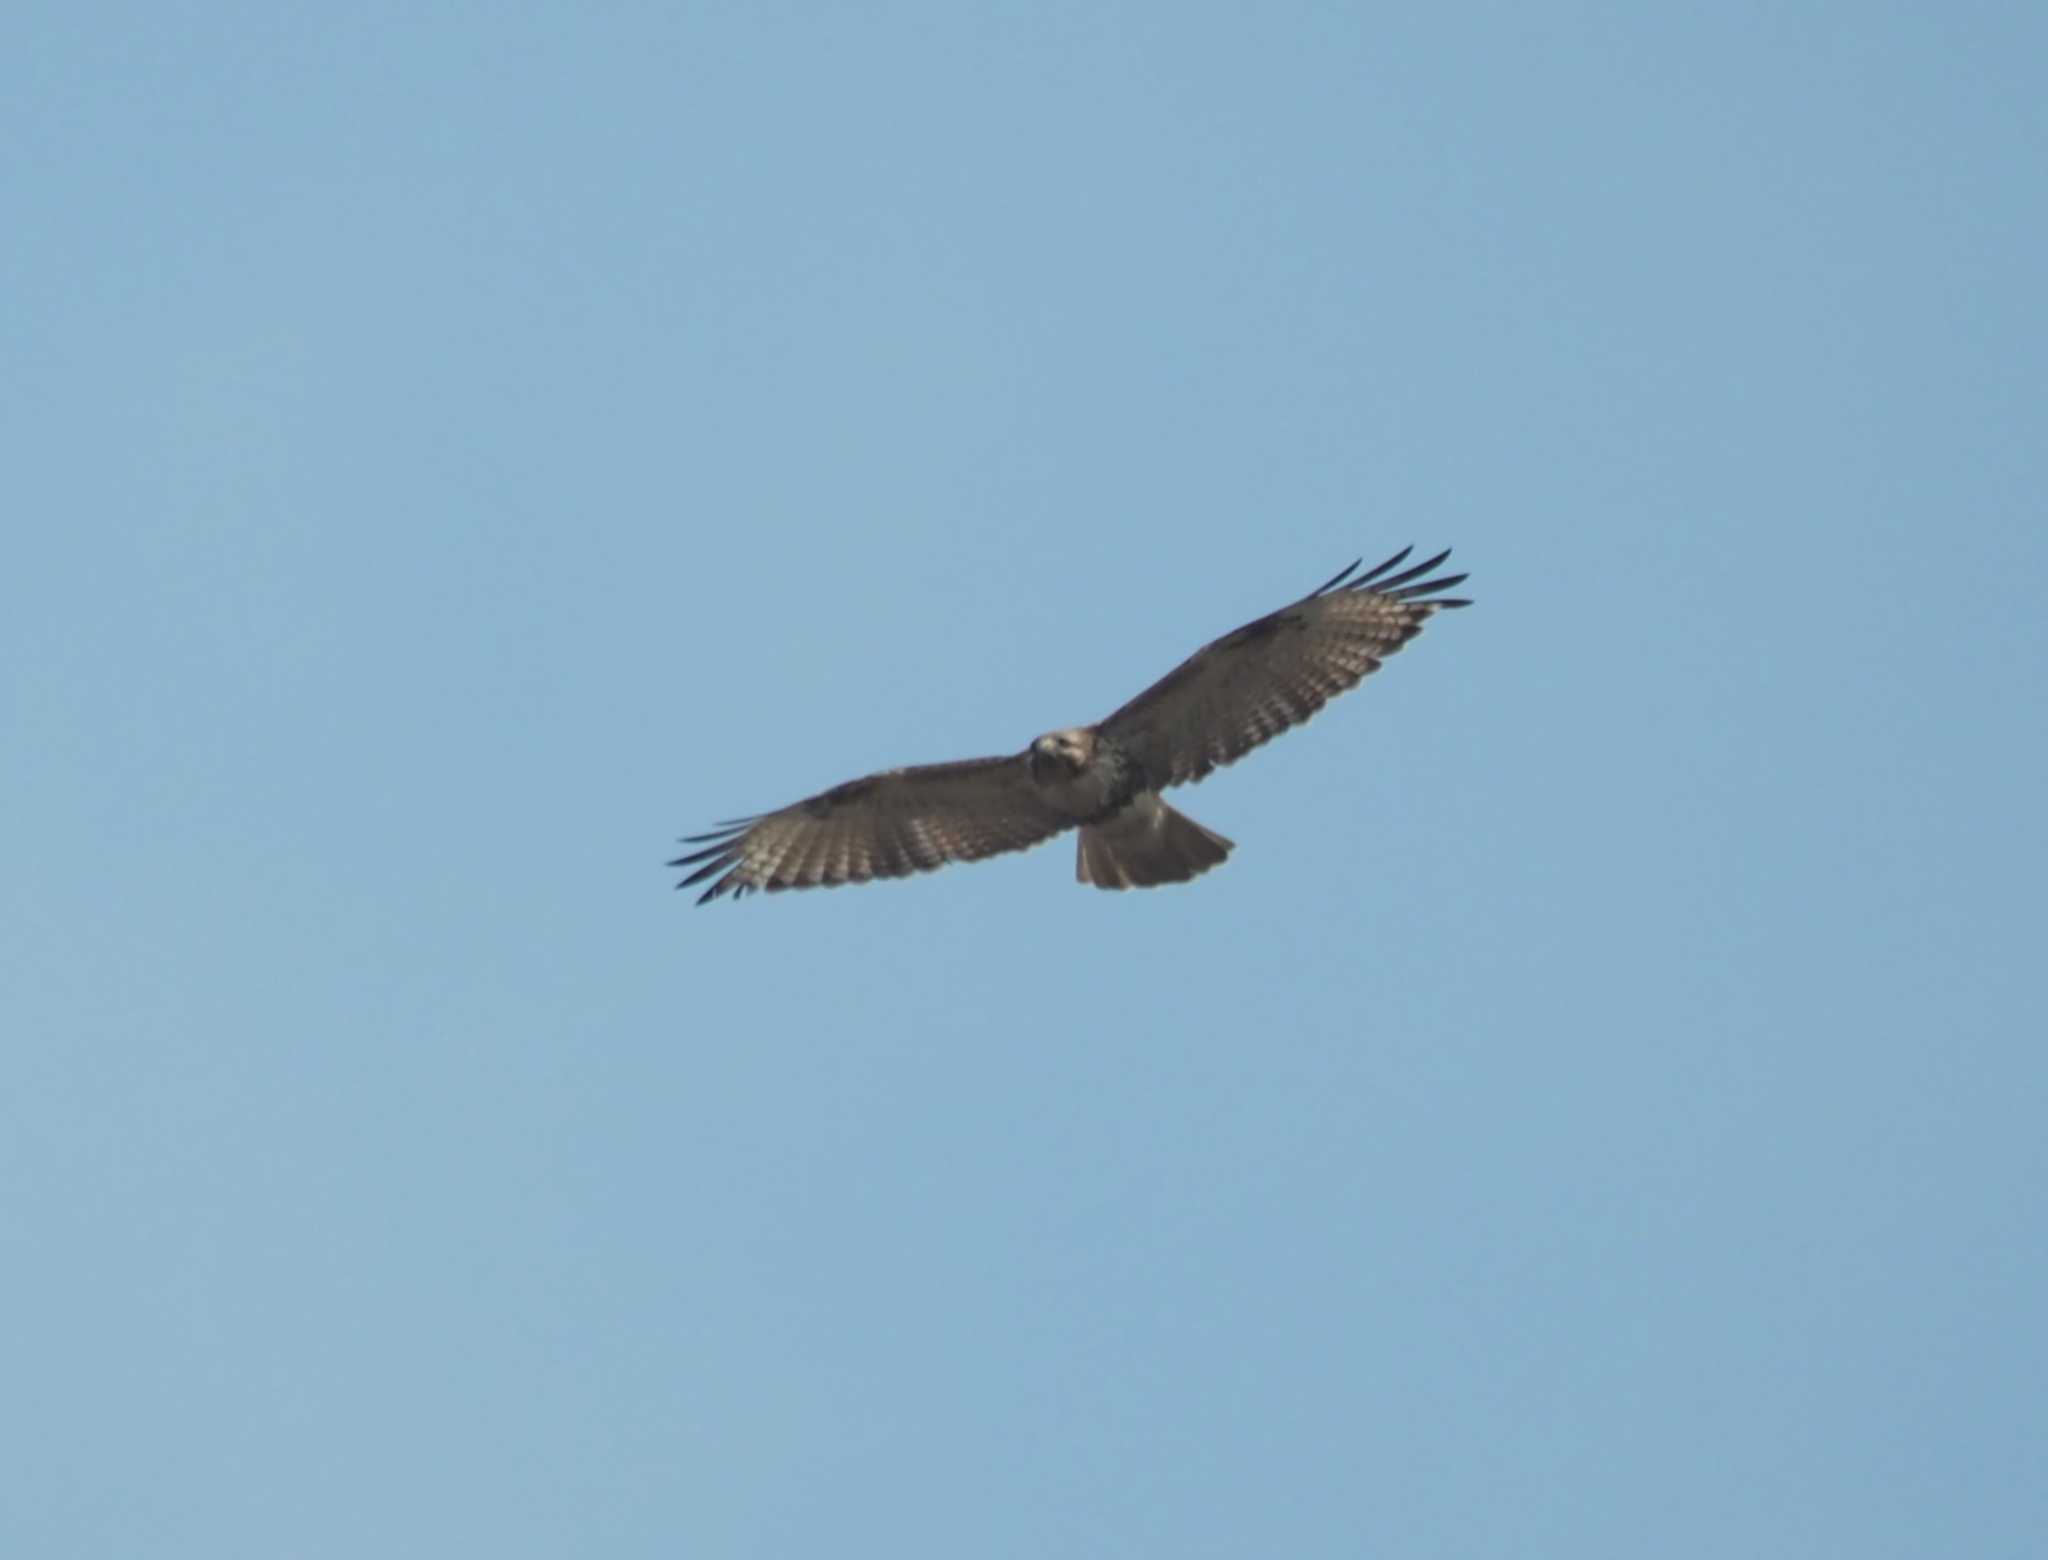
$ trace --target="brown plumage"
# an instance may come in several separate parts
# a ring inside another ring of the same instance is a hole
[[[1333,697],[1354,686],[1418,633],[1433,612],[1470,603],[1438,594],[1464,581],[1464,574],[1427,578],[1449,551],[1396,573],[1409,548],[1372,570],[1357,576],[1355,563],[1303,598],[1216,640],[1097,725],[1047,733],[1018,754],[886,771],[844,784],[771,813],[735,820],[683,842],[702,847],[669,864],[695,868],[677,887],[714,878],[697,902],[764,889],[828,886],[898,876],[1029,847],[1069,828],[1078,828],[1077,878],[1105,889],[1183,882],[1222,862],[1233,843],[1183,816],[1156,795],[1163,787],[1194,782],[1311,716]]]

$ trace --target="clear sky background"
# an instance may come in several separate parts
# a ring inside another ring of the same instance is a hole
[[[0,1552],[30,1557],[2023,1556],[2048,1546],[2048,1115],[2044,967],[2048,12],[2013,5],[196,5],[17,7],[0,50],[3,876],[0,882]],[[1016,750],[1039,730],[1098,718],[1211,637],[1404,543],[1455,547],[1476,598],[1312,724],[1174,800],[1240,849],[1193,887],[1111,896],[1074,885],[1071,843],[908,882],[694,909],[661,865],[678,836],[886,765]]]

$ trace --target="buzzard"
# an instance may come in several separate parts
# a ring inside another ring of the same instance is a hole
[[[1030,847],[1070,828],[1078,828],[1077,879],[1106,890],[1186,882],[1223,861],[1234,845],[1161,801],[1160,790],[1200,779],[1309,717],[1407,643],[1435,611],[1470,603],[1438,594],[1466,580],[1465,573],[1428,578],[1450,551],[1398,572],[1411,547],[1361,575],[1355,563],[1301,599],[1217,639],[1100,723],[1042,734],[1019,754],[889,770],[848,782],[773,812],[732,820],[682,843],[702,847],[668,864],[695,868],[677,887],[712,879],[697,903],[756,890],[826,887],[905,875]]]

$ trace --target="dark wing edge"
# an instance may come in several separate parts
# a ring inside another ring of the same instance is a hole
[[[1361,574],[1359,558],[1304,596],[1205,645],[1175,669],[1104,719],[1098,729],[1136,755],[1155,786],[1194,782],[1312,716],[1334,695],[1350,689],[1415,636],[1435,610],[1469,607],[1471,598],[1440,596],[1470,578],[1463,572],[1429,578],[1452,555],[1449,547],[1422,562],[1401,568],[1414,550],[1411,544]],[[1219,654],[1251,650],[1261,639],[1271,639],[1290,616],[1313,603],[1353,595],[1401,604],[1404,609],[1373,625],[1379,641],[1361,668],[1332,675],[1327,685],[1284,686],[1275,676],[1258,686],[1224,687],[1231,673],[1257,669],[1220,660]],[[1197,752],[1174,751],[1160,725],[1170,711],[1179,715],[1232,713],[1245,723],[1209,733]],[[1253,707],[1227,712],[1198,709],[1204,699],[1227,696]]]
[[[1300,600],[1306,602],[1339,590],[1348,591],[1368,590],[1372,593],[1403,601],[1420,600],[1463,583],[1470,575],[1462,572],[1432,580],[1421,579],[1449,559],[1452,549],[1446,548],[1431,558],[1400,573],[1389,576],[1388,571],[1397,568],[1413,551],[1412,543],[1361,576],[1351,577],[1362,561],[1357,560]],[[1470,598],[1440,598],[1427,603],[1431,608],[1454,609],[1472,605]]]
[[[694,867],[676,886],[679,890],[714,877],[697,900],[699,906],[726,895],[737,899],[752,891],[836,886],[929,871],[947,864],[1028,848],[1074,825],[1075,820],[1050,808],[1031,783],[1023,754],[885,771],[851,781],[773,812],[727,821],[681,843],[702,847],[666,863],[673,868]]]

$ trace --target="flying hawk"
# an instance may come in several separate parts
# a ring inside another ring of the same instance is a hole
[[[1330,698],[1351,688],[1416,635],[1433,612],[1470,603],[1437,594],[1466,580],[1465,573],[1427,579],[1450,551],[1396,573],[1410,548],[1362,575],[1356,561],[1314,592],[1213,642],[1100,723],[1040,735],[1022,753],[885,771],[850,781],[774,812],[733,820],[682,842],[703,847],[668,864],[695,869],[678,888],[715,877],[697,903],[751,891],[830,886],[899,876],[1030,847],[1070,828],[1078,828],[1077,879],[1107,890],[1185,882],[1223,861],[1234,844],[1163,803],[1160,790],[1200,779],[1317,712]]]

